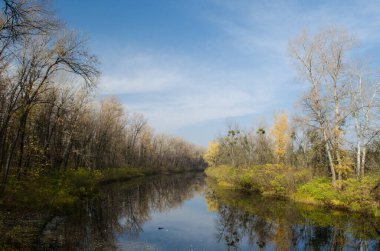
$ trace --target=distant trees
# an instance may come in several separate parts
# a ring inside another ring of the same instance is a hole
[[[214,142],[209,145],[205,155],[205,159],[211,166],[217,163],[220,164],[228,164],[236,167],[241,166],[246,166],[254,164],[259,164],[274,163],[277,161],[274,154],[273,147],[273,140],[267,135],[266,130],[262,127],[246,131],[241,129],[236,126],[234,127],[230,126],[226,136],[217,138]],[[216,150],[216,145],[218,146],[217,151]]]

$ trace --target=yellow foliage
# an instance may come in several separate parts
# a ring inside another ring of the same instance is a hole
[[[282,113],[274,116],[274,124],[270,131],[271,136],[274,138],[275,147],[274,151],[276,154],[280,162],[283,162],[284,160],[285,155],[287,147],[290,141],[290,136],[288,130],[288,117],[286,113]]]
[[[345,152],[341,151],[341,159],[339,163],[337,164],[336,169],[338,171],[340,171],[343,175],[347,175],[352,172],[354,164],[352,161],[352,160],[349,155]]]
[[[218,143],[216,142],[210,142],[208,146],[207,150],[204,155],[204,159],[205,159],[209,166],[214,166],[217,164],[217,160],[220,148]]]

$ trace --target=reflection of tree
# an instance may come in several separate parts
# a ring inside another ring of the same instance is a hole
[[[219,216],[217,220],[217,237],[218,241],[224,240],[226,244],[228,250],[237,250],[241,237],[239,221],[235,214],[236,212],[233,210],[231,210],[223,205],[219,208]]]
[[[202,176],[191,174],[183,174],[179,175],[172,175],[151,177],[132,182],[120,183],[104,187],[99,193],[97,197],[82,203],[80,209],[74,214],[68,218],[65,224],[65,248],[69,250],[103,250],[106,246],[108,250],[116,249],[115,244],[115,237],[117,233],[121,233],[126,234],[128,238],[133,239],[138,238],[139,234],[142,230],[143,224],[150,219],[150,214],[155,211],[164,211],[171,208],[180,206],[185,200],[191,198],[196,191],[200,191],[203,184]]]
[[[240,250],[244,238],[253,250],[264,249],[269,245],[274,245],[277,250],[341,250],[345,249],[376,250],[380,245],[380,236],[375,227],[379,228],[379,219],[369,218],[362,216],[339,212],[307,206],[298,205],[288,201],[277,200],[254,195],[249,196],[240,194],[232,191],[222,190],[215,187],[209,182],[209,188],[206,194],[206,202],[212,204],[214,210],[217,205],[218,218],[216,222],[217,240],[225,243],[227,250]]]

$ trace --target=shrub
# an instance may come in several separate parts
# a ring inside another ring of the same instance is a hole
[[[310,201],[315,201],[318,203],[328,206],[332,206],[335,205],[336,207],[340,198],[340,193],[332,186],[331,181],[327,178],[315,178],[307,183],[300,186],[294,196],[297,200],[305,202]]]
[[[288,195],[296,189],[297,184],[305,182],[311,178],[311,172],[308,170],[300,170],[276,164],[269,164],[265,165],[258,165],[247,167],[236,168],[225,166],[212,167],[206,169],[206,174],[215,179],[220,183],[223,181],[240,190],[252,191],[256,191],[266,195],[277,196],[283,197]]]
[[[373,187],[377,184],[379,178],[373,177],[366,177],[361,180],[350,178],[343,181],[343,185],[341,190],[334,188],[331,183],[330,179],[326,178],[316,178],[305,184],[299,187],[293,198],[298,201],[305,202],[315,202],[329,207],[342,208],[365,213],[377,213],[378,203],[372,192]]]
[[[318,204],[329,207],[345,209],[372,214],[380,214],[379,207],[379,203],[376,198],[376,194],[373,190],[380,182],[380,175],[369,175],[360,180],[350,178],[343,181],[341,191],[333,187],[329,178],[325,177],[320,177],[312,178],[312,174],[310,169],[297,169],[277,164],[267,164],[265,165],[258,165],[247,167],[234,168],[227,166],[210,167],[206,169],[206,174],[216,180],[219,185],[245,191],[256,191],[266,196],[289,197],[296,201],[311,204]]]

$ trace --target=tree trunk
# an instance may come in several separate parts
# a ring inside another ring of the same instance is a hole
[[[365,167],[366,159],[366,154],[367,150],[366,146],[363,146],[362,154],[362,158],[360,170],[360,174],[363,179],[365,171],[365,169],[364,171]]]
[[[2,182],[4,186],[7,183],[10,167],[12,159],[12,157],[14,153],[18,140],[20,131],[18,128],[17,133],[12,143],[6,160],[6,164],[4,170]]]
[[[357,146],[357,156],[356,171],[357,178],[360,178],[361,166],[361,147],[360,142],[358,139]]]
[[[335,169],[332,156],[330,147],[326,134],[326,132],[323,132],[325,141],[326,141],[325,146],[327,155],[328,155],[329,164],[332,177],[332,184],[335,188],[336,184],[336,176]]]
[[[28,111],[25,111],[20,120],[20,128],[19,126],[20,134],[20,151],[18,163],[17,168],[17,178],[20,180],[23,167],[23,160],[25,140],[26,124],[28,116]]]

